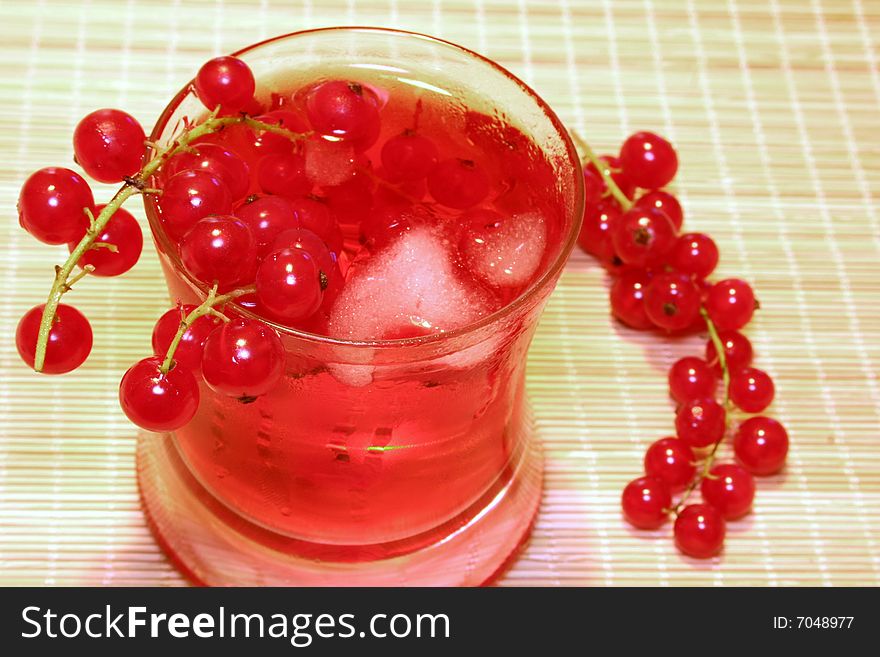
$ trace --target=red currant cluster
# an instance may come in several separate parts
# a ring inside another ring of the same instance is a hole
[[[214,390],[247,401],[267,392],[283,375],[283,348],[278,334],[260,321],[226,317],[218,310],[228,301],[256,291],[263,303],[285,316],[318,308],[327,273],[336,267],[323,240],[305,229],[281,235],[279,215],[295,212],[271,195],[244,205],[236,217],[231,215],[233,201],[245,194],[249,186],[248,165],[231,151],[199,140],[223,128],[243,123],[285,144],[302,136],[287,129],[279,118],[252,119],[242,110],[253,101],[254,77],[245,63],[230,56],[208,61],[195,79],[195,91],[211,112],[206,121],[186,131],[141,169],[141,158],[146,141],[144,130],[133,117],[116,109],[102,109],[89,114],[77,125],[73,139],[75,160],[95,181],[125,183],[108,204],[96,206],[88,183],[73,170],[51,167],[32,173],[22,188],[18,206],[21,226],[47,244],[69,244],[70,258],[58,268],[48,303],[31,308],[20,321],[16,335],[17,349],[25,362],[38,371],[51,374],[67,373],[84,363],[92,348],[92,331],[88,320],[74,308],[59,301],[83,275],[116,276],[129,270],[140,257],[143,241],[138,222],[120,206],[135,193],[161,195],[162,218],[170,234],[180,237],[180,258],[192,275],[214,287],[200,306],[182,305],[163,314],[154,328],[152,342],[154,355],[135,364],[125,373],[120,386],[120,402],[127,416],[141,427],[156,431],[174,430],[190,421],[199,405],[198,375]],[[279,236],[283,241],[255,272],[257,250],[267,251]],[[300,222],[290,225],[321,229],[308,210],[300,208]],[[256,277],[263,284],[229,291],[236,284]],[[271,173],[276,179],[283,174],[281,166]]]
[[[788,449],[788,434],[779,422],[760,415],[743,420],[733,431],[733,449],[737,462],[715,464],[716,455],[729,430],[727,417],[737,409],[748,414],[762,413],[774,400],[774,382],[765,372],[751,366],[753,351],[750,341],[739,331],[751,320],[758,303],[749,284],[737,278],[712,283],[706,279],[717,266],[719,252],[712,238],[702,233],[680,233],[684,214],[675,196],[661,188],[670,183],[678,170],[677,154],[670,143],[654,133],[638,132],[626,139],[618,156],[596,157],[586,144],[581,144],[589,162],[585,168],[586,206],[579,244],[598,259],[614,278],[610,294],[611,311],[618,320],[634,329],[677,333],[709,330],[704,359],[686,356],[673,364],[668,377],[670,395],[676,404],[675,436],[660,439],[649,447],[644,458],[645,475],[630,482],[622,493],[623,516],[636,528],[658,529],[673,513],[675,544],[686,555],[703,558],[717,554],[723,546],[726,520],[738,518],[750,511],[755,491],[754,475],[771,475],[783,467]],[[687,504],[694,489],[700,488],[703,504]],[[716,400],[720,380],[725,403]],[[674,505],[673,494],[682,493]]]
[[[199,377],[213,390],[249,402],[273,388],[283,373],[283,349],[278,334],[263,322],[223,314],[224,305],[233,299],[261,316],[292,327],[325,334],[330,309],[343,284],[349,260],[343,249],[341,217],[352,219],[365,250],[379,249],[420,221],[414,201],[428,192],[436,203],[455,212],[473,207],[489,195],[489,178],[480,165],[463,158],[440,159],[437,145],[411,128],[388,138],[381,148],[382,179],[378,179],[364,153],[380,135],[380,100],[375,90],[358,82],[325,79],[288,94],[273,94],[268,105],[255,99],[256,81],[247,64],[234,57],[218,57],[206,63],[196,75],[192,89],[210,112],[199,124],[188,124],[167,148],[146,142],[144,130],[132,116],[115,109],[97,110],[80,121],[74,133],[74,159],[95,181],[124,183],[109,203],[96,206],[88,183],[73,170],[57,168],[39,170],[24,183],[19,202],[20,224],[35,237],[49,244],[69,243],[70,257],[57,271],[48,302],[30,309],[18,326],[17,345],[22,358],[38,372],[67,373],[84,362],[92,347],[92,329],[83,314],[59,300],[86,274],[116,276],[133,267],[144,242],[137,221],[120,206],[134,194],[154,195],[165,232],[176,244],[182,268],[212,291],[200,306],[182,305],[163,314],[153,329],[153,355],[135,364],[123,377],[120,388],[121,407],[132,421],[150,431],[170,431],[189,423],[199,406]],[[462,251],[466,257],[486,240],[465,239]],[[488,210],[477,210],[472,222],[486,229]],[[144,144],[154,149],[153,157],[141,168]]]

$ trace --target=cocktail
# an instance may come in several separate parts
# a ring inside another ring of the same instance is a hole
[[[140,174],[124,178],[123,199],[140,191],[173,302],[178,304],[155,325],[152,357],[133,366],[122,380],[120,402],[131,420],[152,431],[140,434],[137,451],[140,492],[149,523],[166,551],[193,580],[209,584],[284,585],[480,584],[492,578],[528,536],[541,493],[541,453],[532,433],[523,383],[527,350],[539,317],[575,240],[583,210],[583,183],[578,157],[560,121],[536,94],[499,66],[460,47],[421,35],[378,29],[349,28],[307,31],[270,40],[209,63],[170,103],[151,134]],[[110,211],[100,213],[78,249],[95,259],[94,235]],[[80,145],[81,163],[94,177],[118,178],[127,171],[90,171],[88,149]]]

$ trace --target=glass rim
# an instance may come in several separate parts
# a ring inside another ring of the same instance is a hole
[[[291,38],[319,33],[340,32],[389,34],[415,38],[454,49],[487,65],[513,82],[535,102],[562,140],[568,159],[576,164],[574,218],[557,257],[535,281],[508,303],[476,321],[452,330],[417,337],[388,340],[354,340],[332,337],[289,327],[261,316],[233,300],[228,303],[242,316],[263,322],[284,336],[288,336],[323,345],[345,348],[352,347],[376,349],[410,347],[438,344],[476,333],[490,325],[511,315],[553,282],[564,267],[574,246],[581,226],[584,201],[584,188],[583,177],[580,173],[580,158],[569,132],[552,108],[526,83],[492,59],[451,41],[413,31],[369,26],[335,26],[300,30],[268,38],[235,51],[231,55],[239,56],[274,42]],[[155,209],[155,198],[144,194],[144,207],[154,239],[160,243],[175,269],[194,289],[207,296],[210,286],[192,277],[183,266],[175,245],[167,235]],[[172,98],[159,116],[148,139],[151,144],[157,144],[174,111],[193,91],[194,79],[186,83]],[[154,156],[154,147],[148,145],[142,159],[143,166]]]

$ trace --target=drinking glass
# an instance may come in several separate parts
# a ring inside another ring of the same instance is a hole
[[[550,108],[528,87],[497,64],[459,46],[422,35],[374,28],[334,28],[294,33],[262,42],[235,54],[248,63],[258,80],[277,79],[286,71],[350,71],[369,69],[441,90],[462,106],[500,117],[532,139],[553,169],[550,187],[532,189],[533,195],[553,195],[562,210],[544,265],[535,282],[503,308],[472,325],[445,333],[401,340],[348,341],[308,333],[269,323],[279,332],[285,349],[285,378],[275,389],[250,404],[216,393],[202,383],[200,408],[191,423],[170,435],[140,434],[137,449],[137,470],[142,505],[155,536],[174,563],[195,582],[212,585],[478,585],[493,579],[527,539],[538,508],[542,485],[542,455],[531,423],[525,391],[525,359],[537,322],[575,241],[582,215],[583,193],[580,162],[566,131]],[[146,211],[172,299],[199,304],[207,288],[187,274],[162,226],[154,198],[145,196]],[[162,113],[150,139],[161,146],[170,143],[184,121],[206,113],[188,84]],[[234,306],[232,312],[253,317],[246,307]]]

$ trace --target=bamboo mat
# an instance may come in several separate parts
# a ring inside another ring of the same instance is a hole
[[[619,517],[619,494],[625,482],[639,474],[644,447],[672,430],[672,406],[665,393],[665,370],[678,356],[702,352],[700,339],[664,340],[627,331],[609,320],[606,276],[587,256],[575,253],[547,310],[530,355],[528,383],[547,457],[546,492],[532,541],[501,582],[510,585],[877,585],[880,581],[880,226],[880,72],[878,68],[880,5],[876,0],[627,0],[531,2],[453,0],[336,2],[95,0],[78,2],[0,1],[0,237],[0,435],[0,584],[177,585],[185,583],[156,547],[139,511],[134,476],[134,430],[117,407],[117,385],[124,368],[147,353],[151,325],[167,303],[156,257],[150,252],[121,280],[86,281],[71,298],[93,321],[96,348],[86,366],[63,378],[38,377],[21,365],[12,342],[17,319],[49,290],[52,265],[66,253],[36,243],[18,228],[14,208],[20,184],[29,171],[50,164],[70,165],[72,127],[94,107],[121,106],[150,126],[167,100],[206,58],[279,33],[320,25],[367,24],[406,28],[454,40],[494,58],[527,81],[601,151],[615,149],[626,134],[642,127],[666,134],[678,147],[682,168],[676,186],[686,212],[686,226],[711,233],[723,250],[719,275],[741,275],[753,282],[763,307],[749,330],[759,365],[776,377],[778,395],[771,412],[788,426],[793,443],[786,472],[760,481],[754,514],[731,524],[724,556],[704,563],[682,558],[672,546],[669,527],[655,533],[632,532]]]

